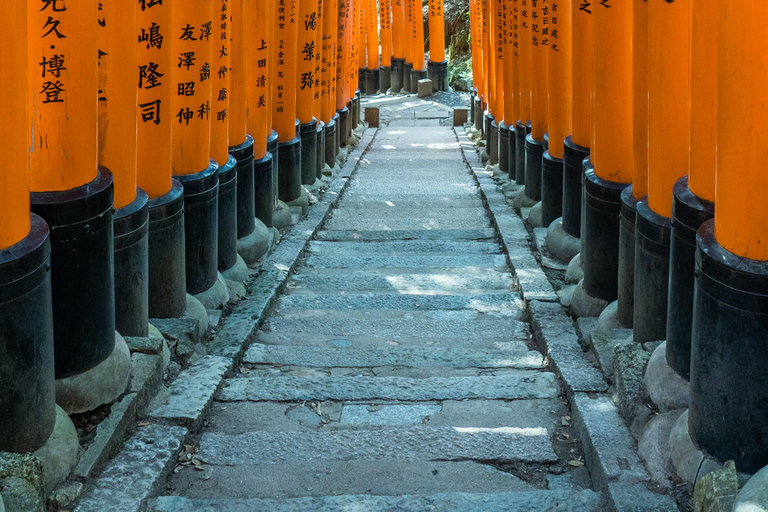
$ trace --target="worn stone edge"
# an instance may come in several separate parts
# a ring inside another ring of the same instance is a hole
[[[527,295],[525,288],[528,283],[518,278],[521,294],[527,304],[534,300],[546,303],[560,302],[535,257],[529,251],[529,258],[519,256],[514,258],[510,246],[516,249],[525,246],[530,251],[529,234],[522,221],[508,204],[492,178],[490,172],[485,170],[475,146],[469,139],[462,127],[453,127],[466,161],[477,184],[483,203],[486,207],[493,227],[496,231],[511,268],[518,274],[518,270],[540,272],[551,293],[551,297],[546,291],[536,296]],[[654,510],[678,510],[673,500],[667,495],[653,493],[640,482],[632,482],[631,493],[627,493],[627,483],[611,481],[605,478],[595,478],[609,511],[623,512],[649,510],[649,503],[660,504]],[[566,397],[575,416],[585,449],[585,463],[593,476],[602,474],[601,458],[605,443],[583,419],[577,409],[576,394],[588,396],[577,389],[581,387],[560,370],[560,366],[564,361],[559,351],[551,351],[546,342],[546,337],[541,336],[541,340],[553,364],[553,368],[567,390]],[[613,413],[604,415],[612,420],[611,430],[631,437],[627,428],[622,421],[613,402],[607,398],[606,405]],[[540,322],[534,308],[529,308],[532,327]],[[574,350],[579,349],[578,338],[574,329]],[[597,372],[582,353],[583,363]],[[631,458],[638,458],[636,449],[631,453]],[[564,320],[570,321],[562,310]]]

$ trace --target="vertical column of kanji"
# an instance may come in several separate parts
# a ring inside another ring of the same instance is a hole
[[[484,87],[482,100],[484,108],[482,127],[482,131],[486,141],[486,145],[482,154],[482,159],[483,163],[487,162],[490,158],[490,140],[491,124],[493,120],[493,115],[492,111],[495,92],[495,83],[492,71],[493,53],[493,46],[491,42],[490,16],[491,0],[480,0],[481,22],[481,35],[483,51],[483,81]]]
[[[211,79],[212,84],[210,145],[211,157],[218,165],[219,186],[218,193],[218,268],[220,272],[228,271],[236,265],[238,256],[237,249],[237,159],[229,154],[230,136],[231,97],[233,86],[231,79],[232,32],[231,21],[231,11],[234,0],[214,0],[213,19]]]
[[[325,143],[324,165],[323,170],[327,175],[336,165],[336,158],[338,153],[337,116],[335,109],[337,55],[336,50],[336,43],[337,35],[336,28],[338,21],[338,0],[324,0],[324,15],[322,19],[323,28],[322,33],[322,58],[321,75],[322,84],[320,101],[321,105],[321,117],[325,125],[324,132]]]
[[[633,163],[632,184],[623,191],[621,198],[622,202],[620,215],[617,317],[619,324],[627,328],[632,328],[633,324],[635,240],[635,226],[637,202],[647,195],[648,117],[648,47],[647,0],[633,0],[633,40],[632,44],[633,60],[632,64],[633,86],[633,150],[632,159]]]
[[[41,217],[30,213],[29,190],[29,117],[27,0],[17,0],[0,3],[0,17],[10,21],[0,35],[3,51],[0,55],[0,83],[3,90],[4,112],[7,117],[0,126],[0,145],[6,162],[0,171],[0,319],[0,351],[5,355],[0,361],[0,392],[6,399],[0,401],[0,451],[21,453],[33,452],[46,443],[54,428],[56,417],[54,377],[54,341],[51,296],[49,228]],[[40,3],[32,1],[38,10]],[[34,75],[36,68],[30,68]]]
[[[393,51],[391,65],[391,89],[393,93],[401,93],[406,84],[405,73],[405,65],[408,52],[408,45],[406,21],[406,5],[408,0],[390,0],[392,8],[392,23]]]
[[[569,1],[551,0],[549,6],[549,36],[548,77],[549,89],[548,118],[549,132],[548,147],[543,156],[542,163],[542,225],[550,229],[548,238],[551,242],[550,252],[557,258],[566,264],[578,251],[578,241],[571,237],[566,247],[559,243],[564,240],[562,229],[563,173],[564,140],[571,130],[572,115],[571,106],[571,8]]]
[[[513,34],[514,15],[513,10],[514,2],[501,2],[501,9],[502,27],[501,32],[502,72],[505,89],[503,97],[503,117],[499,125],[499,168],[514,180],[515,176],[515,166],[514,147],[510,142],[514,137],[514,127],[517,117],[518,96],[517,96],[514,67],[516,62]]]
[[[133,2],[121,3],[114,0],[101,0],[99,7],[99,78],[100,100],[98,105],[99,123],[98,143],[99,147],[99,164],[112,170],[115,188],[114,243],[116,330],[124,336],[147,336],[148,330],[148,197],[145,191],[137,188],[137,120],[136,115],[138,90],[136,86],[137,50],[135,42],[137,4]],[[140,67],[141,85],[149,87],[163,79],[156,68]]]
[[[336,97],[335,108],[338,115],[337,130],[340,147],[346,147],[348,138],[350,118],[347,103],[349,95],[349,68],[351,67],[349,42],[351,41],[352,19],[351,14],[352,0],[339,0],[337,40],[336,45],[337,62],[336,89]],[[340,150],[339,157],[344,154]]]
[[[172,96],[173,129],[172,134],[172,170],[175,178],[182,183],[185,193],[185,234],[187,291],[193,295],[198,295],[207,307],[214,309],[227,293],[199,295],[217,286],[217,290],[224,286],[223,282],[218,280],[218,163],[211,158],[211,123],[212,83],[214,42],[219,43],[213,27],[216,0],[183,0],[172,3],[171,45],[174,62],[172,69],[172,80],[175,90]],[[209,296],[215,296],[216,301],[208,301]]]
[[[525,167],[526,163],[525,144],[526,138],[531,130],[531,71],[530,60],[531,56],[530,33],[530,0],[515,0],[517,29],[515,42],[518,58],[518,76],[519,118],[515,126],[516,185],[525,185]],[[526,198],[524,188],[520,188],[516,197],[516,205],[524,202],[531,206],[531,201]]]
[[[530,38],[529,43],[530,49],[531,121],[531,133],[526,137],[525,148],[525,195],[531,202],[537,202],[541,200],[541,186],[542,158],[546,143],[545,136],[548,129],[548,87],[549,5],[548,0],[530,0]],[[529,219],[537,227],[541,227],[541,218],[537,214]]]
[[[171,162],[171,131],[173,121],[171,111],[171,95],[176,92],[171,76],[172,51],[171,46],[171,5],[160,0],[146,0],[138,3],[137,26],[135,31],[138,75],[138,107],[134,114],[137,124],[137,174],[138,186],[148,194],[148,274],[149,278],[148,313],[150,318],[177,318],[184,314],[186,307],[186,285],[183,186],[176,180],[172,179]]]
[[[696,232],[701,225],[714,216],[715,182],[717,155],[717,83],[710,78],[717,74],[718,28],[718,7],[716,3],[702,0],[691,0],[690,85],[690,123],[689,174],[677,180],[673,188],[672,229],[670,242],[669,291],[666,337],[666,361],[677,374],[688,381],[690,374],[690,353],[693,306]]]
[[[296,73],[299,81],[296,100],[297,113],[300,124],[299,130],[301,149],[301,185],[313,185],[316,179],[317,151],[317,127],[318,121],[314,114],[315,70],[316,65],[315,58],[318,50],[316,46],[315,36],[318,31],[318,0],[301,0],[299,5],[298,20],[298,52],[294,58],[298,61]]]
[[[375,95],[379,89],[380,78],[379,39],[377,17],[376,0],[366,0],[365,20],[366,47],[367,61],[366,84],[366,94]]]
[[[491,30],[490,34],[492,49],[491,72],[494,82],[494,94],[491,98],[492,105],[491,110],[493,117],[491,124],[491,129],[488,135],[490,164],[495,165],[499,164],[499,125],[503,119],[504,97],[503,62],[503,23],[502,0],[490,0]]]
[[[477,129],[478,109],[481,102],[482,78],[482,54],[482,50],[479,43],[480,38],[477,21],[477,11],[478,9],[477,0],[469,0],[470,43],[472,63],[472,83],[470,87],[471,102],[470,109],[470,119],[476,131]]]
[[[572,18],[572,67],[572,132],[564,141],[563,218],[563,229],[567,234],[577,238],[581,238],[582,206],[582,180],[585,169],[585,160],[590,156],[589,149],[592,132],[592,8],[590,0],[565,0],[571,2]]]
[[[631,183],[633,171],[632,150],[632,110],[633,106],[632,73],[632,3],[602,0],[593,6],[593,125],[592,166],[584,175],[584,220],[582,236],[582,260],[584,267],[584,278],[575,297],[579,312],[599,313],[604,306],[618,298],[619,224],[622,191]]]
[[[278,159],[278,199],[287,204],[302,197],[301,176],[301,140],[298,135],[299,121],[296,117],[297,86],[300,82],[297,73],[297,62],[299,55],[297,45],[299,18],[298,0],[278,0],[275,21],[275,63],[276,79],[274,84],[273,125],[277,132],[279,140]]]
[[[385,93],[390,89],[392,82],[393,35],[392,24],[392,0],[380,0],[379,5],[379,24],[381,47],[381,55],[380,84],[379,88],[380,92]]]
[[[273,158],[272,162],[273,206],[274,210],[273,219],[276,230],[284,227],[287,213],[278,198],[278,166],[279,138],[274,119],[274,106],[276,94],[277,67],[276,63],[278,50],[276,41],[277,27],[276,21],[278,5],[278,0],[271,0],[268,5],[266,27],[264,31],[268,36],[269,58],[268,75],[269,73],[268,102],[267,121],[271,131],[267,141],[267,147]]]
[[[768,204],[764,199],[767,184],[768,126],[764,108],[768,100],[765,63],[768,59],[768,48],[764,43],[765,28],[768,24],[768,11],[764,2],[722,0],[716,18],[719,22],[717,47],[717,171],[715,188],[716,208],[714,219],[704,223],[697,233],[696,278],[692,339],[689,425],[693,440],[706,453],[722,461],[733,460],[740,471],[751,473],[759,470],[768,463],[768,417],[765,405],[767,400],[765,334],[768,330],[766,297],[768,288]]]
[[[51,228],[51,274],[54,315],[55,370],[58,381],[56,400],[67,412],[83,412],[113,400],[123,392],[130,376],[130,357],[124,342],[115,332],[113,197],[113,179],[110,170],[98,167],[98,32],[99,9],[97,0],[71,1],[36,0],[28,3],[29,35],[30,104],[32,109],[31,198],[32,211],[42,217]],[[104,372],[109,358],[116,362],[116,371],[108,377]]]
[[[325,162],[325,123],[322,118],[322,114],[323,110],[321,97],[325,87],[323,83],[323,65],[324,21],[326,15],[325,11],[330,3],[326,0],[318,0],[318,13],[314,35],[315,50],[314,55],[313,96],[313,114],[317,121],[316,135],[317,141],[315,164],[315,181],[311,189],[316,190],[323,185],[321,181]]]
[[[411,0],[412,4],[413,24],[413,58],[412,81],[412,90],[417,93],[418,83],[419,80],[427,78],[426,62],[425,55],[424,20],[422,0]]]
[[[403,72],[403,78],[404,82],[403,87],[406,93],[412,93],[416,91],[412,88],[411,78],[413,67],[413,60],[414,46],[413,42],[414,36],[414,26],[413,4],[412,0],[403,0],[403,4],[405,35],[405,62]]]
[[[428,4],[429,26],[429,47],[430,55],[428,65],[428,75],[432,82],[433,91],[445,91],[448,87],[448,82],[447,63],[445,55],[445,38],[444,9],[443,0],[429,0]]]
[[[633,319],[634,341],[641,342],[666,339],[669,274],[669,260],[673,190],[676,181],[687,172],[689,160],[690,128],[690,83],[689,60],[690,34],[690,0],[678,0],[672,3],[654,1],[648,3],[649,113],[648,179],[648,197],[637,204]]]
[[[365,90],[365,82],[367,74],[366,41],[366,26],[365,19],[367,7],[367,0],[358,0],[353,2],[354,15],[355,19],[354,24],[352,50],[353,60],[357,65],[353,66],[352,83],[356,85],[354,90],[353,97],[359,91]],[[352,127],[356,126],[355,122]]]

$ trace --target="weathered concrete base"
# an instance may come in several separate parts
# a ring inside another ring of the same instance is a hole
[[[246,296],[246,290],[243,282],[239,281],[235,281],[226,279],[225,281],[230,299],[233,300],[239,300]]]
[[[213,286],[207,290],[193,296],[207,309],[219,309],[229,301],[229,296],[226,283],[221,273],[217,273],[217,279]]]
[[[527,220],[532,228],[539,228],[543,227],[541,207],[541,202],[539,201],[534,204],[528,214]]]
[[[273,242],[271,228],[267,228],[262,222],[256,219],[256,225],[253,232],[237,241],[237,247],[238,255],[243,259],[246,266],[250,267],[256,264],[269,250]],[[244,281],[247,277],[247,269],[245,270],[246,275],[244,279],[240,279],[240,275],[231,275],[228,271],[223,273],[225,278],[237,281]]]
[[[153,323],[165,338],[180,340],[187,340],[197,344],[206,334],[209,326],[209,317],[206,309],[201,302],[191,295],[187,293],[186,298],[186,309],[184,314],[181,318],[161,319],[152,319]]]
[[[311,193],[315,194],[326,186],[324,182],[319,179],[316,178],[314,183],[309,185],[304,185],[304,189],[305,188]]]
[[[152,323],[148,323],[148,337],[151,338],[163,338],[163,336],[159,329],[152,324]]]
[[[581,280],[574,291],[571,302],[571,308],[574,314],[578,317],[598,317],[607,306],[608,302],[596,297],[592,296],[583,289],[583,280]]]
[[[547,233],[547,245],[550,255],[562,263],[569,263],[580,251],[580,239],[569,234],[563,229],[562,222],[562,216],[552,222],[548,228]]]
[[[582,262],[580,253],[574,256],[570,261],[568,265],[564,279],[566,284],[574,284],[578,283],[583,279],[584,275],[583,262]]]
[[[617,343],[614,347],[614,357],[613,364],[615,391],[615,399],[620,413],[629,423],[640,418],[643,422],[650,418],[648,414],[644,417],[639,413],[651,410],[646,405],[648,400],[643,381],[648,361],[650,357],[652,348],[647,349],[642,344],[634,342],[629,338],[623,342]],[[642,430],[642,425],[637,425],[636,432]]]
[[[282,230],[292,225],[292,220],[291,211],[288,205],[282,201],[278,201],[278,205],[277,209],[273,213],[273,226],[278,230]]]
[[[227,281],[243,282],[247,280],[249,276],[249,271],[246,263],[242,257],[238,254],[236,262],[231,268],[221,272],[221,274]]]
[[[674,410],[653,416],[642,431],[638,443],[638,454],[645,464],[654,481],[664,488],[672,487],[671,477],[674,471],[669,448],[669,438],[673,426],[684,410]]]
[[[43,512],[44,508],[43,500],[37,489],[29,481],[17,476],[10,476],[0,479],[0,500],[3,504],[2,510],[6,507],[6,502],[8,512]]]
[[[300,196],[296,199],[287,203],[293,214],[298,212],[301,217],[307,213],[309,206],[309,196],[308,192],[306,188],[302,187]]]
[[[670,368],[665,358],[666,340],[653,351],[647,366],[644,379],[646,389],[650,398],[660,411],[664,411],[687,408],[689,403],[689,383]]]
[[[768,466],[766,466],[749,479],[738,494],[733,505],[733,512],[763,512],[768,511]],[[722,509],[726,511],[731,509]]]
[[[596,331],[607,335],[611,331],[615,329],[621,329],[622,327],[617,318],[618,306],[618,301],[613,301],[607,305],[599,316],[593,332]]]
[[[67,478],[77,462],[78,455],[80,448],[78,435],[74,425],[67,414],[61,407],[56,406],[56,421],[53,432],[45,444],[32,454],[41,460],[43,468],[43,488],[46,495]]]
[[[703,476],[697,483],[694,490],[693,505],[695,511],[714,512],[730,512],[734,510],[738,512],[739,508],[734,508],[734,504],[739,493],[739,481],[734,461],[727,461],[722,468]],[[748,510],[754,511],[758,510],[767,511],[768,502],[765,498],[765,486],[762,491],[763,499],[756,496],[749,500]]]
[[[77,375],[56,380],[56,400],[58,405],[69,414],[81,413],[92,410],[102,405],[114,402],[118,397],[124,393],[129,384],[131,373],[131,358],[129,349],[123,338],[116,331],[115,336],[115,347],[107,359],[92,369]]]
[[[622,328],[616,320],[616,308],[617,302],[610,303],[597,319],[585,317],[579,320],[581,326],[590,321],[594,323],[589,332],[583,332],[587,344],[591,347],[605,378],[610,382],[614,382],[614,361],[616,346],[620,344],[632,342],[632,330]]]
[[[525,188],[523,185],[517,192],[514,199],[513,203],[513,207],[516,209],[533,207],[537,202],[527,197],[525,193]]]
[[[273,227],[271,228],[272,240],[272,246],[277,245],[280,241],[282,236],[280,232],[277,228]]]
[[[669,440],[669,448],[672,462],[679,477],[685,481],[694,484],[701,477],[720,468],[721,464],[714,459],[704,454],[700,449],[696,447],[690,435],[688,425],[688,410],[686,409],[677,419],[671,429]]]

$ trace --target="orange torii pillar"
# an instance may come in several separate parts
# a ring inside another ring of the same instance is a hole
[[[275,34],[273,55],[275,59],[275,73],[276,79],[273,85],[273,126],[277,131],[279,140],[278,159],[278,199],[287,204],[302,198],[301,176],[301,140],[299,136],[299,121],[296,116],[297,112],[297,89],[300,85],[297,62],[300,57],[298,46],[299,8],[296,2],[276,1]]]
[[[530,0],[530,39],[528,43],[530,47],[530,65],[529,70],[531,93],[531,133],[526,136],[525,147],[525,183],[524,194],[527,199],[534,202],[539,202],[541,198],[542,157],[546,146],[545,136],[548,129],[548,79],[549,27],[550,16],[548,0]],[[537,227],[541,227],[541,219],[533,217],[529,220]]]
[[[621,200],[619,248],[618,287],[617,310],[616,315],[618,323],[625,328],[633,328],[634,288],[635,232],[637,202],[647,196],[648,136],[648,0],[633,0],[633,157],[633,169],[632,184],[623,190]]]
[[[379,5],[379,17],[381,48],[381,57],[380,80],[379,88],[380,92],[386,94],[389,90],[392,84],[392,69],[393,47],[392,12],[392,0],[380,0]]]
[[[443,0],[428,0],[429,28],[429,44],[430,56],[428,64],[428,75],[432,82],[432,87],[433,91],[444,91],[448,90],[448,71],[446,58],[445,45],[444,6]],[[504,3],[505,9],[507,4]]]
[[[478,125],[482,109],[481,105],[482,77],[482,49],[480,43],[480,31],[478,21],[478,0],[469,0],[470,32],[470,45],[471,49],[473,82],[470,88],[471,101],[470,106],[470,120],[476,131],[480,129]]]
[[[226,286],[218,277],[218,163],[211,158],[211,117],[215,117],[212,78],[218,70],[214,69],[213,54],[214,43],[219,44],[218,34],[214,28],[214,2],[209,0],[184,0],[173,3],[170,34],[171,50],[175,60],[170,77],[176,90],[172,97],[172,173],[184,188],[184,209],[187,292],[199,297],[206,307],[214,310],[226,297]],[[210,290],[210,294],[200,295]]]
[[[548,74],[549,91],[548,116],[549,133],[548,150],[543,154],[541,191],[542,201],[542,225],[548,227],[547,242],[550,253],[562,262],[567,263],[579,252],[580,246],[579,241],[564,231],[562,225],[564,169],[564,145],[566,136],[571,132],[572,123],[571,26],[571,6],[569,2],[551,2],[550,7]]]
[[[412,52],[411,87],[412,92],[418,92],[418,84],[419,80],[427,78],[427,72],[425,59],[424,42],[424,23],[422,3],[421,0],[411,0],[411,8],[413,19]]]
[[[672,230],[670,243],[669,292],[665,354],[668,365],[679,375],[688,381],[690,375],[690,351],[693,308],[696,232],[701,225],[714,216],[715,182],[717,155],[717,82],[711,79],[717,74],[718,30],[718,4],[703,0],[691,0],[690,87],[690,121],[689,174],[679,179],[673,187]]]
[[[366,26],[365,19],[367,8],[367,0],[360,0],[357,2],[353,2],[354,16],[354,23],[352,51],[353,61],[358,64],[352,68],[354,77],[352,83],[356,85],[355,95],[360,91],[365,90],[365,82],[367,74],[366,43]],[[357,125],[354,122],[353,126]]]
[[[296,111],[299,121],[299,131],[301,150],[301,184],[309,186],[314,184],[316,177],[318,137],[317,130],[318,121],[314,114],[314,94],[319,85],[316,88],[316,56],[319,51],[316,45],[316,34],[318,30],[318,0],[303,0],[299,2],[298,15],[298,51],[295,57],[297,69],[296,74],[298,81],[298,86],[296,94]]]
[[[337,128],[340,147],[346,147],[350,131],[350,113],[347,104],[350,95],[349,70],[352,64],[350,52],[350,47],[354,19],[352,11],[352,0],[339,0],[336,49],[337,55],[336,94],[335,108],[338,115]],[[343,157],[341,150],[337,158]]]
[[[704,223],[697,233],[697,243],[691,363],[689,426],[694,443],[708,454],[722,461],[734,460],[739,472],[754,473],[768,463],[768,422],[766,374],[768,359],[765,342],[768,326],[766,297],[768,289],[768,206],[764,198],[767,185],[768,123],[764,109],[768,96],[764,63],[768,60],[768,49],[764,43],[765,28],[768,24],[768,11],[762,1],[724,0],[720,2],[717,59],[717,177],[715,186],[716,208],[714,219]]]
[[[582,212],[582,187],[585,160],[589,157],[589,147],[592,134],[592,11],[595,3],[581,0],[571,0],[572,24],[572,53],[571,66],[572,78],[571,82],[572,92],[572,130],[570,135],[565,138],[563,158],[564,162],[563,177],[563,229],[567,234],[577,238],[581,238]]]
[[[246,77],[247,131],[253,139],[253,179],[254,215],[270,230],[274,230],[274,211],[276,207],[276,170],[277,134],[271,129],[271,98],[270,91],[273,79],[270,72],[272,65],[272,57],[270,53],[273,41],[270,37],[269,26],[274,25],[271,6],[274,0],[246,0],[246,32],[248,60],[245,71]]]
[[[283,227],[287,218],[287,212],[284,203],[279,202],[279,163],[278,159],[279,147],[279,138],[275,122],[276,83],[278,76],[276,63],[278,54],[277,36],[277,18],[278,0],[268,0],[268,17],[263,21],[259,20],[255,25],[261,37],[267,36],[268,72],[268,109],[266,117],[270,132],[267,142],[267,149],[272,155],[272,169],[273,215],[273,220],[276,238],[279,233],[279,228]]]
[[[172,179],[171,162],[171,133],[174,120],[171,111],[171,99],[177,88],[171,79],[172,68],[175,64],[171,48],[171,5],[154,2],[139,3],[135,35],[138,74],[141,79],[138,83],[138,106],[134,114],[137,124],[137,185],[149,195],[148,259],[149,277],[148,312],[150,318],[177,318],[182,316],[186,309],[186,295],[184,201],[183,186],[176,180]]]
[[[673,190],[676,181],[688,171],[691,117],[689,108],[690,94],[689,52],[690,44],[690,0],[679,0],[673,3],[661,2],[648,2],[648,54],[649,58],[648,81],[649,95],[648,196],[637,203],[635,238],[635,258],[633,318],[634,340],[641,343],[666,339],[669,274],[669,263]]]
[[[503,0],[491,0],[490,4],[491,24],[490,36],[493,50],[491,59],[492,75],[494,82],[494,94],[490,101],[493,105],[489,109],[493,116],[488,140],[490,144],[488,148],[489,160],[490,165],[499,165],[499,124],[503,119],[504,99],[503,46]]]
[[[406,19],[406,5],[409,0],[390,0],[392,7],[392,24],[393,46],[393,52],[391,64],[391,91],[395,94],[403,92],[406,84],[405,73],[405,69],[406,59],[408,55],[408,40]]]
[[[367,55],[367,66],[365,82],[365,93],[369,95],[376,94],[380,86],[379,38],[377,20],[376,0],[366,0],[364,15],[366,43],[365,52]]]
[[[135,44],[137,3],[123,3],[112,0],[101,2],[99,14],[99,80],[100,100],[98,105],[99,123],[99,164],[113,171],[114,187],[114,214],[115,329],[124,336],[148,336],[148,197],[146,192],[137,187],[137,120],[136,115],[138,92],[136,85],[137,53]],[[139,67],[142,84],[149,87],[163,79],[156,71]],[[149,43],[149,33],[145,31]]]
[[[493,11],[493,0],[481,0],[482,16],[482,43],[484,47],[483,58],[483,70],[484,82],[483,101],[485,108],[483,115],[483,136],[485,139],[485,146],[481,155],[481,162],[485,165],[491,158],[491,151],[493,146],[492,135],[492,124],[495,119],[495,81],[494,66],[495,60],[494,56],[493,21],[494,16]]]
[[[30,213],[29,184],[29,105],[27,37],[27,1],[0,3],[0,14],[4,20],[13,20],[0,35],[3,51],[0,55],[0,83],[3,89],[5,120],[0,126],[0,144],[5,162],[0,171],[0,319],[0,351],[5,355],[0,362],[0,387],[4,397],[13,397],[0,401],[0,451],[18,453],[34,452],[45,444],[53,432],[57,417],[55,401],[53,309],[51,301],[50,236],[48,226],[40,216]],[[38,70],[32,66],[31,71],[34,75]]]
[[[324,86],[322,81],[323,65],[323,44],[325,11],[328,7],[329,1],[325,0],[318,0],[318,7],[317,26],[315,32],[315,60],[313,94],[313,113],[318,122],[316,131],[317,143],[315,165],[315,181],[311,190],[316,190],[324,184],[321,181],[325,163],[325,123],[322,119],[322,102],[321,98],[322,92]]]
[[[322,38],[323,42],[322,46],[321,93],[320,98],[321,116],[325,126],[325,149],[324,162],[328,169],[323,168],[325,173],[331,173],[338,166],[337,159],[339,152],[339,133],[337,124],[339,116],[336,112],[335,107],[336,103],[337,49],[336,50],[339,0],[324,0],[326,4],[325,11],[322,21],[323,29]]]
[[[237,159],[229,154],[230,136],[231,95],[234,84],[231,80],[231,56],[233,52],[232,44],[230,9],[236,0],[214,0],[214,15],[213,50],[211,70],[212,89],[210,145],[211,157],[218,165],[219,184],[218,195],[218,270],[223,273],[232,270],[238,262],[237,241]]]
[[[405,61],[403,71],[403,92],[408,93],[412,93],[416,91],[412,88],[411,78],[413,67],[413,39],[414,25],[413,4],[413,0],[402,0],[404,3],[405,51]]]
[[[580,316],[596,316],[607,304],[616,300],[618,295],[618,269],[619,223],[622,191],[631,183],[633,175],[632,147],[633,141],[632,26],[632,5],[628,2],[609,0],[592,4],[593,30],[593,87],[594,137],[590,162],[584,175],[583,225],[581,254],[584,270],[584,277],[573,297],[574,311]]]
[[[515,163],[516,173],[515,177],[517,185],[525,185],[525,167],[526,163],[525,142],[527,136],[531,131],[531,74],[530,69],[531,47],[529,43],[531,35],[530,0],[517,0],[518,4],[513,7],[515,11],[514,20],[516,24],[515,29],[515,45],[518,70],[515,81],[517,87],[516,94],[518,98],[518,119],[515,125]],[[524,202],[528,202],[524,193],[517,195]]]
[[[29,79],[32,120],[31,175],[31,208],[51,227],[51,275],[54,322],[55,373],[58,380],[56,400],[68,413],[83,412],[114,400],[123,393],[130,378],[130,355],[125,343],[115,330],[113,203],[113,177],[109,170],[98,166],[98,102],[100,98],[98,68],[98,0],[66,4],[28,2]]]
[[[519,99],[517,95],[515,71],[514,67],[517,61],[514,56],[515,51],[514,44],[514,12],[512,3],[500,2],[502,29],[500,33],[500,45],[502,56],[502,73],[505,93],[502,98],[503,104],[503,120],[499,124],[499,169],[508,175],[513,182],[515,178],[515,148],[513,143],[515,139],[514,128],[517,118],[517,110]]]

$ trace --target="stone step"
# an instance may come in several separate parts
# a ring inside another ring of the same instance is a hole
[[[369,430],[348,430],[305,432],[273,432],[257,431],[236,435],[229,435],[205,432],[201,437],[197,456],[203,463],[216,466],[246,466],[264,464],[282,464],[338,461],[391,459],[406,461],[460,461],[471,460],[501,463],[524,462],[548,463],[558,461],[551,444],[548,429],[542,427],[532,428],[503,427],[499,428],[451,427],[407,427]]]
[[[431,347],[462,348],[472,348],[492,350],[505,350],[506,346],[513,345],[519,342],[515,340],[492,338],[474,338],[470,339],[455,337],[400,337],[396,341],[389,337],[367,336],[352,336],[346,335],[342,337],[332,334],[322,334],[298,332],[269,332],[259,331],[255,338],[255,342],[271,345],[331,347],[345,347],[349,346],[374,347],[408,346]]]
[[[324,255],[401,254],[405,253],[410,255],[421,254],[440,254],[445,255],[468,254],[500,254],[500,247],[498,243],[492,242],[466,241],[448,241],[395,240],[386,242],[348,242],[310,241],[309,252],[314,255]]]
[[[408,192],[376,189],[372,190],[356,189],[348,189],[344,192],[342,206],[354,202],[387,201],[393,202],[406,200],[411,201],[427,202],[472,200],[479,198],[477,191],[473,191],[469,189],[452,191],[449,193],[413,189]]]
[[[394,293],[430,295],[451,294],[465,294],[469,295],[491,291],[514,291],[514,282],[509,273],[486,272],[481,273],[461,274],[422,273],[418,274],[357,273],[310,274],[296,273],[289,282],[288,289],[294,293],[306,292],[319,293],[327,293],[332,291],[349,292],[372,291],[390,291]]]
[[[430,377],[424,378],[349,376],[335,377],[271,376],[226,379],[217,396],[218,401],[285,401],[308,400],[392,400],[410,401],[480,399],[511,399],[553,398],[558,395],[558,386],[553,374],[539,371],[519,370],[510,370],[501,378],[493,376],[449,377]]]
[[[510,272],[505,256],[497,254],[462,254],[456,255],[422,254],[417,253],[413,255],[379,254],[347,256],[321,255],[308,255],[303,262],[305,268],[343,268],[356,270],[360,269],[369,270],[377,268],[444,268],[473,267],[496,269],[501,272]]]
[[[388,220],[401,219],[419,219],[424,218],[431,219],[436,218],[448,220],[461,219],[487,219],[486,211],[479,207],[453,208],[446,208],[437,205],[417,208],[406,208],[398,206],[393,208],[387,207],[372,207],[367,209],[353,208],[355,209],[338,208],[333,211],[331,218],[342,220],[347,220],[351,219],[355,220],[372,219]]]
[[[530,490],[515,492],[507,492],[489,493],[472,493],[450,492],[438,494],[403,495],[387,496],[365,494],[357,495],[322,496],[285,499],[195,499],[179,496],[159,497],[154,512],[211,512],[216,511],[239,512],[293,512],[338,511],[393,512],[420,512],[429,511],[452,512],[524,512],[539,511],[586,512],[598,509],[599,495],[592,490],[569,491]],[[415,491],[424,491],[420,486]]]
[[[337,206],[337,210],[383,209],[387,208],[396,209],[417,209],[432,208],[461,209],[474,207],[479,208],[483,207],[482,200],[476,196],[470,196],[453,198],[445,197],[437,197],[428,201],[422,200],[396,199],[391,201],[383,200],[369,200],[371,201],[360,200],[356,201],[350,200],[345,196],[345,200]]]
[[[448,315],[451,311],[433,311],[433,318],[391,318],[367,319],[362,317],[353,322],[350,317],[330,318],[326,316],[308,317],[283,316],[270,318],[263,324],[263,330],[275,332],[304,332],[318,334],[329,334],[341,337],[348,336],[366,336],[387,337],[394,340],[411,337],[428,337],[432,338],[447,337],[463,337],[469,340],[480,338],[494,338],[502,340],[526,340],[528,336],[528,324],[507,318],[485,318],[474,315],[475,321],[469,320],[474,312],[458,315]]]
[[[338,293],[322,294],[290,293],[281,297],[279,304],[279,311],[316,309],[333,310],[390,310],[413,311],[444,310],[470,310],[485,313],[503,314],[523,321],[525,314],[525,304],[516,293],[505,291],[498,291],[494,293],[451,295],[435,295],[392,293],[364,293],[342,294]]]
[[[333,230],[323,229],[314,236],[318,240],[343,241],[379,241],[402,240],[419,240],[423,241],[434,240],[496,241],[496,231],[492,228],[484,228],[480,229],[441,229],[391,230]]]
[[[378,231],[385,230],[402,230],[461,229],[481,229],[490,227],[490,222],[487,218],[441,219],[425,212],[425,215],[416,218],[388,219],[354,218],[339,219],[331,218],[324,224],[323,229],[332,230]]]
[[[247,351],[242,362],[257,365],[281,365],[311,367],[355,368],[392,366],[415,367],[489,368],[540,369],[543,363],[543,357],[539,352],[530,350],[523,342],[515,342],[506,351],[452,348],[412,347],[399,346],[383,348],[364,348],[300,347],[253,344]]]

